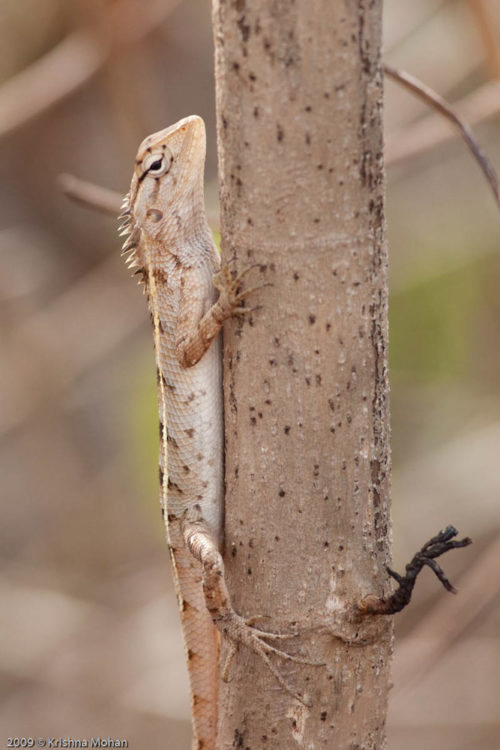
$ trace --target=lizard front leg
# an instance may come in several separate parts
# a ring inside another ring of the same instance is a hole
[[[178,325],[178,333],[175,344],[178,359],[182,367],[190,367],[196,364],[208,349],[211,343],[220,330],[225,320],[234,315],[242,315],[248,313],[249,309],[242,306],[243,300],[249,295],[266,284],[258,285],[244,291],[240,290],[242,278],[255,266],[250,266],[233,278],[228,265],[226,264],[212,277],[213,285],[219,292],[219,296],[206,313],[202,315],[197,326],[193,327],[185,325],[195,318],[198,311],[193,310],[193,306],[200,298],[199,291],[199,280],[195,269],[186,270],[183,275],[182,284],[182,293]]]

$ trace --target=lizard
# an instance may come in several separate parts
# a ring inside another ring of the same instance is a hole
[[[221,547],[223,535],[224,497],[223,393],[220,331],[226,319],[249,312],[243,299],[260,287],[242,290],[242,280],[251,267],[236,276],[228,263],[222,265],[206,218],[203,187],[206,140],[204,121],[194,114],[146,138],[139,147],[130,189],[123,202],[121,217],[121,234],[127,236],[123,248],[129,266],[143,284],[152,321],[157,372],[160,431],[160,496],[180,613],[190,683],[194,750],[216,750],[220,637],[227,638],[231,646],[222,677],[226,679],[229,662],[238,645],[242,643],[263,659],[283,689],[304,702],[289,686],[269,657],[271,653],[300,663],[307,661],[279,649],[267,641],[292,637],[298,633],[271,633],[254,627],[258,618],[245,619],[233,609],[225,580]]]

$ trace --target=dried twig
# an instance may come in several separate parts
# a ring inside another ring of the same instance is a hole
[[[496,201],[500,206],[500,191],[498,179],[495,170],[475,139],[469,127],[456,113],[443,98],[420,81],[404,71],[397,70],[387,65],[383,65],[385,74],[404,86],[435,109],[455,127],[469,148],[482,170],[494,194]]]
[[[70,174],[61,174],[58,179],[59,186],[65,195],[76,202],[89,208],[117,217],[120,212],[123,196],[115,191],[94,184],[80,179]]]
[[[105,27],[110,29],[107,43],[89,31],[77,31],[71,34],[42,57],[0,86],[0,139],[48,109],[72,93],[92,77],[106,61],[116,46],[124,46],[138,41],[157,27],[170,13],[179,4],[180,0],[155,0],[142,4],[129,0],[112,5],[103,19]]]
[[[397,645],[396,652],[394,681],[399,690],[423,677],[455,646],[477,626],[498,603],[500,596],[500,579],[498,573],[500,554],[500,534],[497,534],[487,548],[475,561],[471,568],[464,573],[460,580],[460,598],[440,598],[434,606]]]
[[[364,598],[358,604],[358,609],[361,614],[384,615],[396,614],[409,604],[417,576],[424,566],[428,566],[434,573],[448,591],[456,594],[456,590],[446,577],[442,569],[435,559],[451,549],[460,548],[470,545],[472,541],[469,537],[459,540],[452,539],[459,533],[453,526],[449,526],[429,540],[414,556],[410,563],[406,565],[406,573],[403,577],[388,567],[386,572],[398,582],[398,588],[389,598],[379,598],[372,595]]]

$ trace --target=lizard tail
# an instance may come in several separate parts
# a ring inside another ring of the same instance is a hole
[[[185,651],[189,674],[193,728],[193,741],[192,750],[216,750],[220,636],[207,609],[203,592],[201,566],[185,546],[180,530],[170,529],[170,547],[172,563],[174,567],[178,601],[182,624]]]

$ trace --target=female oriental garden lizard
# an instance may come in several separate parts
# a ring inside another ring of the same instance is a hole
[[[253,289],[239,291],[244,272],[234,279],[227,265],[222,266],[205,215],[203,188],[205,153],[205,128],[202,118],[193,115],[145,139],[139,147],[130,190],[124,201],[121,217],[129,268],[133,268],[143,281],[153,326],[157,368],[160,429],[160,452],[159,467],[162,511],[165,521],[181,620],[190,681],[194,738],[192,750],[216,750],[220,633],[232,645],[230,657],[240,643],[248,647],[265,661],[282,687],[295,696],[269,658],[271,652],[295,661],[305,661],[272,647],[267,641],[296,635],[264,632],[251,626],[256,618],[245,620],[233,610],[224,578],[224,564],[219,550],[222,541],[224,508],[223,405],[220,330],[226,318],[248,312],[241,302]]]

